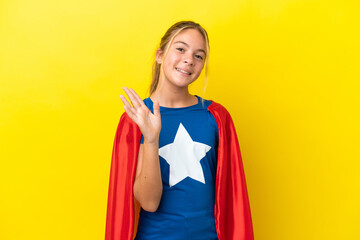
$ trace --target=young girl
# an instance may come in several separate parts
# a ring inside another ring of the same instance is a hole
[[[253,231],[245,178],[238,141],[233,123],[229,114],[223,106],[189,93],[188,86],[198,78],[204,67],[206,68],[209,55],[209,45],[207,33],[200,25],[191,21],[182,21],[171,26],[162,38],[160,45],[156,52],[150,96],[143,101],[134,90],[123,87],[131,103],[129,103],[124,96],[120,96],[124,104],[125,112],[121,117],[115,138],[111,167],[106,228],[106,240],[126,240],[134,238],[140,240],[154,239],[159,240],[165,239],[248,240],[253,239]]]

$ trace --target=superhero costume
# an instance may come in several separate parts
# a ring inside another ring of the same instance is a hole
[[[230,115],[224,107],[219,104],[212,102],[207,109],[215,118],[218,128],[219,139],[218,144],[218,153],[215,192],[215,204],[214,213],[216,230],[219,240],[253,240],[253,232],[251,216],[245,178],[240,150],[235,129]],[[139,149],[141,136],[141,132],[137,125],[124,113],[121,117],[116,134],[114,144],[111,167],[109,187],[106,232],[105,240],[109,240],[132,239],[135,235],[137,228],[139,205],[133,196],[133,184],[135,177],[137,156]]]

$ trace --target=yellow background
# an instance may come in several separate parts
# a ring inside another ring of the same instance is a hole
[[[199,22],[208,30],[211,50],[208,87],[204,97],[222,103],[230,112],[236,125],[243,157],[256,240],[360,239],[359,114],[359,78],[359,16],[360,5],[358,0],[299,0],[169,1],[165,0],[141,1],[91,1],[1,0],[0,7],[0,240],[29,239],[43,240],[48,239],[104,239],[108,184],[113,140],[119,118],[123,111],[119,95],[123,93],[121,86],[133,87],[144,99],[147,95],[154,51],[162,36],[169,26],[180,20],[189,19]],[[201,79],[192,87],[192,92],[201,95],[203,83]]]

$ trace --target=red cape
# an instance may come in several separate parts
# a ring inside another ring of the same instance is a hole
[[[218,103],[212,102],[208,108],[215,118],[219,132],[218,158],[217,162],[215,206],[214,212],[216,229],[219,240],[254,240],[252,222],[249,202],[243,165],[239,146],[235,128],[230,115],[226,109]],[[140,206],[133,196],[133,185],[135,177],[137,160],[141,136],[141,132],[137,125],[125,113],[121,116],[114,142],[110,174],[106,225],[105,240],[130,240],[134,238],[137,230],[138,214],[140,210]]]

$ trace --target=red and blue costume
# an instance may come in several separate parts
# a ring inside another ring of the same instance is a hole
[[[215,118],[218,129],[218,136],[217,165],[215,187],[215,201],[214,216],[217,235],[220,240],[253,240],[253,230],[247,190],[244,171],[237,137],[234,125],[230,115],[226,109],[218,103],[213,102],[206,108]],[[129,240],[135,237],[137,229],[139,210],[141,208],[133,196],[133,185],[135,177],[138,153],[140,144],[141,132],[137,125],[124,113],[121,117],[116,134],[114,143],[111,167],[109,187],[106,229],[106,240]]]

